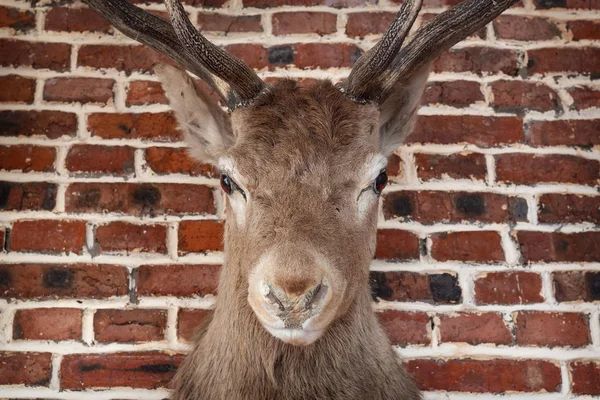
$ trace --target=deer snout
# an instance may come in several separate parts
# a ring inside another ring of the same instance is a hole
[[[305,280],[304,281],[294,280],[283,282],[279,284],[267,284],[263,291],[263,303],[269,312],[277,316],[283,321],[285,328],[302,328],[304,323],[310,318],[321,312],[327,300],[327,295],[329,287],[326,281],[323,279],[316,284]]]

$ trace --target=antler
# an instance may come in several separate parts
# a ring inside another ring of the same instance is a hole
[[[172,59],[208,83],[226,102],[230,109],[250,101],[260,93],[265,86],[264,82],[255,74],[253,70],[241,61],[210,42],[196,30],[187,17],[183,7],[178,0],[165,0],[172,24],[131,4],[126,0],[87,0],[88,5],[103,16],[114,26],[126,35],[135,40],[143,43]]]
[[[483,27],[518,0],[466,0],[440,14],[416,32],[408,44],[401,48],[403,41],[415,20],[421,6],[421,0],[405,0],[394,21],[379,43],[359,59],[347,79],[342,85],[343,91],[355,99],[382,103],[390,94],[398,82],[408,80],[414,73],[419,71],[443,52],[466,37]]]

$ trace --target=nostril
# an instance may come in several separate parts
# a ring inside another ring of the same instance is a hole
[[[308,292],[305,297],[305,306],[307,309],[314,308],[320,304],[325,297],[327,293],[328,287],[322,283],[321,283],[313,289]]]
[[[280,311],[285,311],[285,307],[283,304],[275,294],[272,289],[270,289],[266,296],[267,300],[271,301],[270,302],[278,307]]]

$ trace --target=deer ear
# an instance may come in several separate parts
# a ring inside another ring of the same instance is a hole
[[[422,95],[426,84],[429,73],[429,64],[427,67],[417,73],[413,74],[408,79],[397,82],[392,93],[380,104],[380,150],[383,155],[388,156],[404,142],[407,137],[413,130]]]
[[[219,157],[225,153],[228,148],[234,144],[235,140],[232,132],[230,119],[229,115],[225,112],[203,92],[197,88],[192,79],[187,73],[172,66],[162,64],[155,67],[155,72],[161,81],[171,107],[174,111],[181,130],[190,149],[190,155],[202,162],[217,165]]]

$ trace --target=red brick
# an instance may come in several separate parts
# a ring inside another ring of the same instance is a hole
[[[22,77],[17,75],[8,75],[0,77],[0,96],[0,103],[23,103],[30,104],[33,102],[36,83],[35,79]]]
[[[588,222],[600,224],[600,196],[587,196],[571,194],[544,194],[539,197],[539,210],[538,221],[546,223],[570,223]]]
[[[81,340],[82,332],[82,312],[80,309],[58,308],[42,308],[38,309],[31,309],[17,310],[14,318],[13,329],[13,339],[40,340]]]
[[[600,71],[600,48],[586,47],[581,48],[545,48],[528,50],[528,70],[529,74],[534,74],[538,73],[542,74],[551,73],[576,72],[574,73],[597,75]]]
[[[66,193],[66,203],[65,207],[67,212],[82,213],[86,212],[95,213],[124,213],[136,215],[188,214],[215,214],[214,198],[211,189],[205,186],[188,184],[140,184],[118,183],[75,183],[68,186]]]
[[[96,69],[115,69],[119,71],[123,71],[129,74],[136,71],[143,72],[151,72],[154,65],[158,63],[173,63],[169,59],[148,47],[140,45],[83,45],[80,49],[78,55],[77,65],[81,67],[88,67]]]
[[[537,83],[518,81],[500,81],[491,82],[490,87],[494,98],[491,102],[491,106],[500,111],[507,112],[515,111],[520,112],[525,110],[548,111],[560,109],[558,95],[551,89],[542,83],[536,82]]]
[[[51,353],[9,352],[0,352],[0,385],[15,385],[38,386],[48,386],[51,378]]]
[[[299,68],[303,69],[320,68],[328,68],[351,67],[357,59],[361,56],[362,52],[356,45],[347,43],[300,43],[295,45],[296,54],[295,55],[295,65]]]
[[[521,221],[526,219],[527,209],[526,202],[521,198],[489,193],[467,192],[418,191],[397,191],[384,195],[383,206],[383,214],[386,219],[414,220],[423,223],[471,221],[496,222]]]
[[[497,232],[485,231],[470,231],[466,232],[454,232],[434,234],[431,238],[432,242],[431,254],[434,259],[438,261],[455,261],[488,263],[493,262],[500,262],[504,261],[504,254],[502,249],[500,236]]]
[[[12,228],[10,240],[10,250],[15,251],[22,251],[52,253],[62,253],[60,252],[81,254],[85,243],[86,225],[85,221],[51,220],[21,220],[14,223]]]
[[[273,14],[272,18],[273,34],[277,35],[298,34],[305,34],[314,33],[321,36],[331,34],[337,31],[336,23],[337,17],[335,14],[323,12],[302,12],[296,11],[294,12],[285,12]]]
[[[473,360],[469,359],[457,360],[417,360],[405,362],[407,372],[414,377],[420,389],[430,391],[442,390],[457,392],[491,393],[520,392],[537,392],[542,391],[559,392],[561,385],[561,371],[558,365],[547,361],[539,360]]]
[[[28,31],[34,29],[36,24],[34,12],[26,9],[24,10],[12,7],[0,6],[0,28],[10,28],[14,29],[18,31]]]
[[[572,388],[571,392],[578,395],[600,395],[600,364],[596,361],[576,361],[570,363],[570,367],[572,383]]]
[[[79,390],[93,388],[128,387],[147,389],[167,388],[177,369],[183,360],[183,355],[172,355],[154,352],[138,353],[88,354],[79,354],[65,355],[62,361],[60,372],[62,390]]]
[[[373,4],[377,2],[374,0],[243,0],[244,7],[253,7],[262,8],[286,6],[316,6],[321,5],[338,8],[360,7],[369,4]]]
[[[600,119],[598,120],[567,120],[545,121],[535,122],[531,124],[530,129],[531,133],[528,138],[528,142],[534,146],[555,146],[560,145],[590,147],[600,144],[600,135],[597,134],[600,130]]]
[[[92,135],[106,139],[141,139],[163,141],[177,141],[181,139],[181,133],[178,131],[176,119],[172,113],[147,113],[125,114],[97,113],[91,114],[88,118],[88,129]]]
[[[3,253],[4,251],[5,239],[6,231],[5,233],[5,228],[0,228],[0,253]],[[1,271],[0,273],[1,275]]]
[[[403,175],[402,166],[402,161],[400,157],[396,154],[392,154],[388,159],[387,172],[389,179],[393,181],[397,181],[401,179]]]
[[[60,43],[48,43],[20,41],[9,39],[0,39],[0,66],[9,67],[9,66],[18,67],[31,67],[35,69],[48,69],[62,72],[69,70],[70,61],[71,45]]]
[[[523,121],[516,117],[491,117],[460,115],[454,116],[426,115],[418,117],[414,131],[407,139],[407,143],[424,143],[447,144],[465,143],[472,144],[482,147],[492,147],[522,142],[523,138]]]
[[[99,251],[106,252],[114,252],[123,251],[129,253],[145,252],[167,254],[166,242],[167,228],[165,225],[136,225],[123,222],[113,222],[106,225],[103,225],[96,228],[95,239]]]
[[[180,340],[191,341],[195,332],[200,325],[203,325],[212,318],[212,310],[192,309],[179,309],[178,316],[178,327],[177,325],[178,336]]]
[[[440,14],[433,13],[421,12],[419,15],[415,24],[417,26],[422,27],[426,25]],[[467,37],[466,39],[481,39],[485,40],[487,36],[486,26],[477,31]],[[444,4],[440,4],[445,2],[454,5],[460,3],[460,1],[454,0],[443,0],[439,1],[433,0],[425,0],[424,4],[431,3],[438,3],[439,5],[433,5],[433,7],[437,7],[444,6]],[[396,3],[401,2],[398,0],[391,0]]]
[[[541,295],[542,287],[541,277],[538,273],[522,272],[489,272],[477,277],[474,283],[475,289],[475,300],[477,304],[525,304],[540,303],[544,301],[544,297]]]
[[[576,41],[583,40],[600,40],[600,21],[594,20],[575,20],[567,22],[567,29],[571,32],[572,36],[572,40]]]
[[[113,99],[113,92],[114,80],[110,79],[88,78],[53,78],[45,81],[43,96],[44,100],[52,102],[58,102],[71,103],[75,102],[84,103],[100,103],[105,104]]]
[[[255,69],[264,69],[269,63],[269,57],[265,48],[261,45],[249,43],[251,44],[232,44],[225,47],[227,52],[243,61],[247,65]]]
[[[59,31],[72,33],[75,32],[100,32],[107,33],[112,31],[111,27],[108,21],[99,14],[88,8],[58,7],[52,7],[46,14],[44,28],[48,31]]]
[[[472,313],[455,313],[448,315],[443,315],[439,316],[440,324],[439,322],[440,342],[462,342],[474,345],[485,343],[504,344],[511,344],[513,340],[511,332],[504,321],[501,314],[489,312],[480,314]]]
[[[45,147],[29,145],[16,145],[14,146],[0,146],[0,170],[27,172],[33,171],[40,172],[50,172],[54,171],[54,162],[56,151],[53,147]]]
[[[205,176],[211,178],[215,178],[219,176],[219,172],[211,164],[203,164],[196,160],[190,156],[187,149],[183,148],[155,147],[146,148],[146,163],[155,173],[162,175],[178,173],[194,176]]]
[[[503,73],[512,76],[516,76],[518,71],[518,56],[515,50],[482,47],[469,47],[458,49],[454,48],[444,53],[433,62],[432,71],[437,72],[466,72],[483,73],[481,72]]]
[[[394,260],[402,260],[419,259],[419,237],[413,233],[407,231],[392,229],[380,229],[377,233],[377,245],[375,253],[375,258],[379,259]]]
[[[519,184],[530,185],[544,182],[553,183],[571,183],[595,186],[599,183],[600,162],[592,160],[569,155],[543,155],[521,154],[502,154],[496,156],[496,177],[499,182],[511,184]]]
[[[66,159],[66,166],[67,170],[74,172],[119,175],[128,175],[134,173],[134,148],[126,146],[112,146],[86,145],[75,145],[69,149]]]
[[[179,225],[179,232],[178,236],[179,246],[179,254],[181,255],[193,252],[223,251],[223,241],[224,225],[222,221],[206,220],[201,221],[182,221]]]
[[[32,211],[43,210],[50,211],[54,209],[56,202],[57,184],[42,182],[27,182],[23,183],[11,182],[4,182],[0,181],[0,210],[7,211]]]
[[[516,344],[526,346],[554,347],[558,346],[581,347],[590,344],[590,336],[587,315],[578,313],[560,313],[529,311],[517,312],[516,319]]]
[[[561,233],[557,232],[547,232],[519,231],[517,234],[523,256],[527,262],[578,262],[576,261],[589,262],[600,261],[600,232]]]
[[[158,341],[164,340],[167,321],[167,310],[161,310],[148,309],[120,310],[102,309],[96,311],[94,315],[94,322],[95,340],[99,342],[135,342]]]
[[[388,301],[415,302],[432,302],[444,304],[451,303],[456,303],[460,301],[462,292],[458,282],[457,277],[446,273],[430,275],[404,271],[397,272],[395,271],[386,272],[372,271],[370,274],[370,279],[373,298]]]
[[[0,111],[0,136],[45,136],[51,139],[57,139],[63,136],[75,136],[77,131],[77,118],[75,114],[58,111]]]
[[[195,7],[214,8],[220,8],[224,6],[227,0],[182,0],[181,2],[184,4]],[[159,4],[165,3],[161,0],[130,0],[131,3],[136,4],[161,3]]]
[[[127,88],[126,106],[128,107],[137,105],[156,104],[167,104],[168,101],[160,82],[146,81],[131,81]]]
[[[592,88],[581,86],[583,87],[574,87],[567,90],[573,99],[573,103],[570,107],[576,110],[582,110],[590,108],[600,108],[600,90],[596,90]]]
[[[368,35],[381,35],[386,32],[394,19],[396,13],[388,12],[361,12],[357,13],[352,13],[348,14],[346,26],[346,35],[350,37],[360,37],[362,38]]]
[[[204,32],[223,32],[226,36],[228,33],[239,32],[262,32],[261,19],[260,15],[249,15],[237,16],[223,15],[215,13],[198,13],[198,25],[200,30]]]
[[[436,81],[428,83],[422,99],[422,104],[441,104],[456,107],[466,107],[474,103],[485,101],[481,88],[481,83],[469,81],[456,81],[438,82]]]
[[[553,273],[553,283],[555,299],[559,302],[581,301],[590,302],[600,300],[600,272],[594,271],[560,271]]]
[[[493,25],[496,35],[496,37],[500,39],[522,41],[539,41],[560,39],[562,36],[560,31],[555,22],[546,18],[509,15],[500,15],[493,21]]]
[[[384,311],[376,314],[380,323],[386,332],[393,345],[417,345],[422,344],[426,345],[430,343],[430,336],[428,327],[431,322],[427,314],[423,313],[393,311]]]
[[[427,154],[415,154],[415,162],[419,179],[424,181],[435,180],[441,180],[449,178],[456,179],[485,180],[487,175],[487,170],[485,156],[479,153],[464,152],[447,155]]]
[[[114,265],[82,264],[55,265],[51,264],[0,264],[0,297],[5,298],[28,299],[84,298],[108,298],[114,296],[125,296],[128,291],[128,273],[126,268]]]
[[[138,294],[141,296],[166,296],[191,297],[212,295],[216,294],[220,271],[220,266],[216,265],[144,265],[139,267],[138,278]]]
[[[536,9],[541,9],[565,8],[570,9],[590,9],[588,10],[600,9],[600,1],[596,0],[534,0],[533,2]]]

